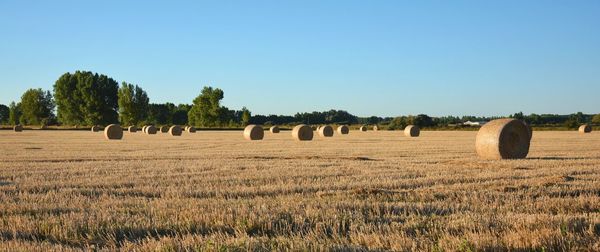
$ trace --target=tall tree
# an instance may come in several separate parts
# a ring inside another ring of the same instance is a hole
[[[126,125],[136,125],[142,122],[147,119],[148,115],[149,101],[147,94],[143,89],[138,86],[123,82],[121,86],[118,91],[118,95],[119,115],[121,124]]]
[[[9,106],[9,124],[13,125],[17,125],[20,124],[21,111],[20,107],[20,103],[11,102],[11,103]]]
[[[22,95],[21,100],[21,104],[20,108],[22,113],[20,118],[21,123],[29,125],[39,125],[41,124],[46,125],[53,121],[54,117],[54,113],[53,113],[55,105],[51,93],[48,91],[45,92],[40,88],[36,89],[29,89]]]
[[[86,71],[76,71],[74,74],[66,73],[59,78],[54,85],[54,93],[59,121],[65,124],[85,124],[89,125],[100,124],[108,124],[118,122],[118,115],[117,111],[118,105],[118,83],[113,79],[105,75],[101,75]]]
[[[241,120],[242,126],[247,126],[249,124],[251,117],[251,112],[245,107],[243,107],[242,110]]]
[[[1,104],[0,105],[0,124],[8,124],[9,120],[10,113],[10,109],[8,106]]]
[[[202,90],[200,95],[194,99],[192,107],[188,113],[188,119],[191,125],[208,127],[213,126],[221,126],[228,121],[222,121],[227,113],[228,109],[220,106],[220,101],[224,98],[224,93],[221,89],[217,88],[208,87],[204,87]]]

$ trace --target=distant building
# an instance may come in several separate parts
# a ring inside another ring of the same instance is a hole
[[[468,122],[464,122],[463,125],[470,126],[482,126],[488,122],[484,121],[476,121],[478,122],[466,121]]]

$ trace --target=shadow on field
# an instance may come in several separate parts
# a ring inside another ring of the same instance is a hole
[[[588,159],[590,158],[578,157],[529,157],[526,159],[537,160],[581,160]]]

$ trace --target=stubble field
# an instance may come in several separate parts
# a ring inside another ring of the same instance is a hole
[[[476,156],[474,144],[476,132],[421,132],[420,138],[406,138],[398,131],[363,132],[351,131],[349,135],[325,139],[317,136],[310,142],[293,141],[288,130],[277,134],[265,133],[265,141],[244,141],[241,132],[198,132],[177,137],[126,132],[122,141],[106,141],[101,132],[73,131],[0,131],[0,250],[79,250],[84,249],[121,250],[351,250],[435,250],[439,251],[500,250],[600,250],[600,133],[584,134],[573,132],[534,132],[529,157],[523,160],[485,161]]]

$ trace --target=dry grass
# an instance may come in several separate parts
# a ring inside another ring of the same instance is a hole
[[[244,141],[241,132],[200,132],[175,138],[165,135],[127,134],[122,141],[106,141],[101,133],[83,132],[27,131],[18,134],[11,131],[0,131],[0,250],[75,250],[96,248],[146,251],[151,250],[444,250],[600,250],[600,133],[582,135],[574,132],[534,132],[529,159],[520,160],[486,161],[477,158],[474,145],[476,132],[421,132],[420,138],[406,138],[399,132],[358,132],[305,142],[293,141],[289,131],[266,136],[263,141]]]

